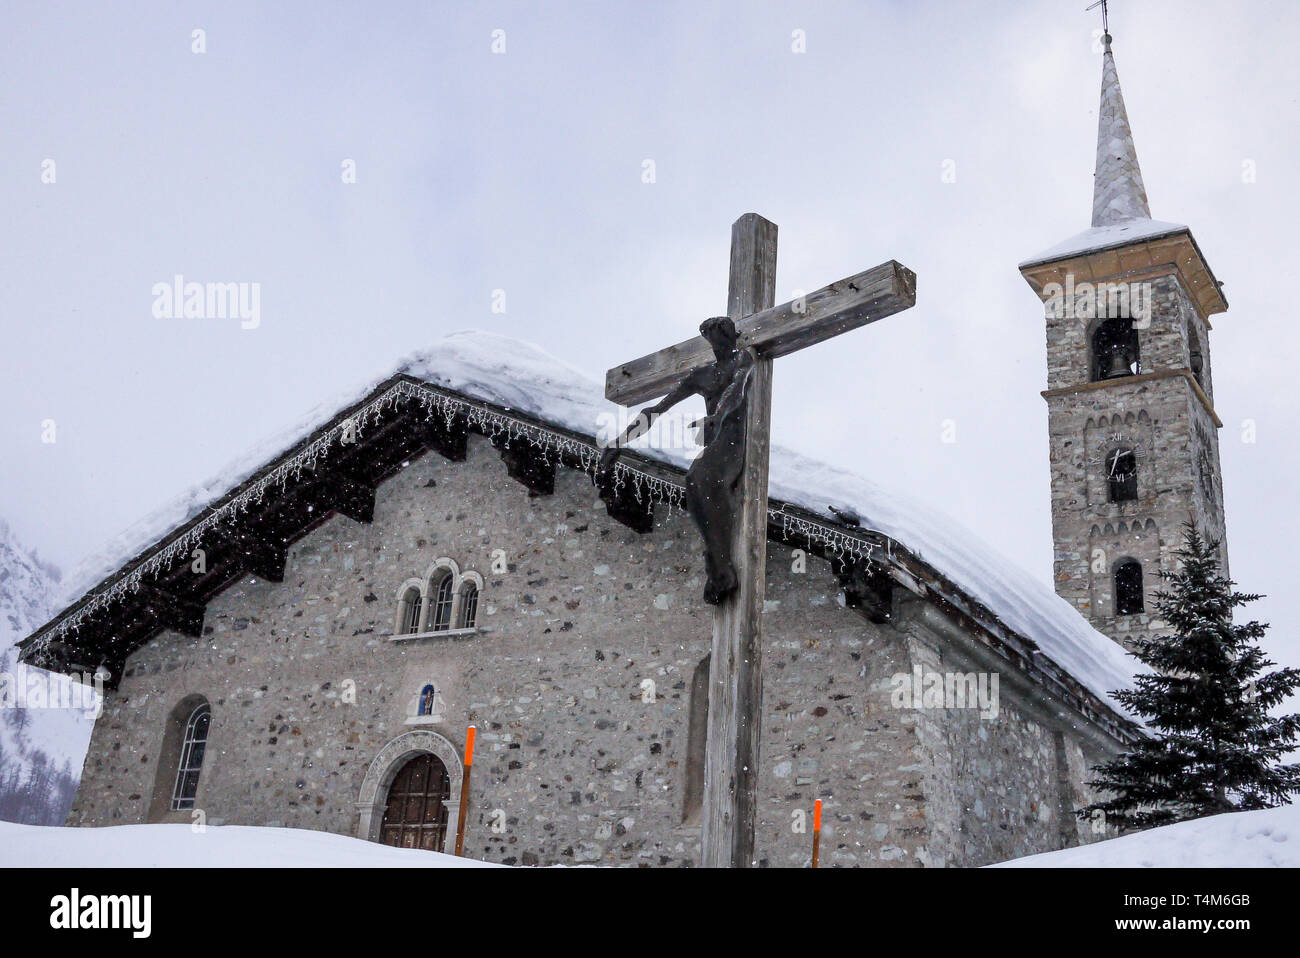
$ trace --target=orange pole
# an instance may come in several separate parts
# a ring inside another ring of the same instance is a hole
[[[813,844],[811,868],[818,868],[821,825],[822,799],[816,799],[814,803],[813,822]]]
[[[455,846],[455,855],[463,858],[463,846],[468,810],[468,802],[476,727],[470,724],[467,731],[464,759],[464,763]]]

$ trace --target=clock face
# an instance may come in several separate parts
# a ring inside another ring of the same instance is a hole
[[[1102,465],[1104,474],[1119,478],[1123,471],[1123,453],[1128,452],[1133,456],[1132,465],[1136,469],[1136,461],[1145,458],[1145,452],[1129,437],[1117,434],[1101,437],[1100,443],[1103,447],[1110,448],[1108,452],[1089,457],[1086,461],[1091,465]]]
[[[1136,474],[1136,453],[1131,450],[1116,449],[1104,461],[1105,471],[1108,478],[1120,480],[1129,478]]]

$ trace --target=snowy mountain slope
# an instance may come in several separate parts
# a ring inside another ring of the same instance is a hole
[[[863,525],[901,542],[975,597],[1013,629],[1037,642],[1043,653],[1122,714],[1128,714],[1108,696],[1111,690],[1129,687],[1134,673],[1145,669],[1115,643],[1098,632],[1044,582],[1031,575],[945,514],[842,469],[772,446],[771,495],[830,518],[829,505],[861,515]],[[267,463],[324,424],[340,410],[362,399],[397,371],[589,435],[608,434],[608,423],[616,421],[621,408],[605,400],[601,386],[533,344],[486,332],[469,330],[450,334],[439,343],[322,404],[298,421],[251,449],[206,483],[196,486],[120,534],[80,566],[69,582],[63,604],[72,602],[146,548],[193,517]],[[679,448],[654,450],[654,430],[633,446],[655,458],[679,466],[687,466],[690,456]]]
[[[505,866],[429,851],[396,848],[321,831],[251,826],[210,826],[198,834],[187,824],[161,824],[82,828],[41,827],[0,822],[0,868],[29,867],[299,867],[500,868]]]
[[[1218,815],[1162,827],[1102,842],[1013,860],[988,867],[1071,868],[1141,867],[1216,868],[1241,867],[1300,867],[1300,805],[1293,804],[1277,808]]]
[[[54,610],[60,572],[21,545],[7,524],[0,519],[0,679],[6,694],[0,695],[0,818],[41,823],[62,823],[79,778],[94,718],[78,710],[42,708],[16,709],[18,688],[27,689],[29,677],[43,684],[47,681],[66,688],[68,679],[32,670],[17,663],[15,643],[41,624]]]

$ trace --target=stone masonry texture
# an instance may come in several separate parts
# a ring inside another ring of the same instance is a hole
[[[711,610],[701,602],[702,566],[696,531],[686,515],[656,511],[656,528],[644,536],[609,518],[585,475],[560,468],[554,495],[535,496],[512,479],[488,441],[471,435],[468,460],[457,464],[430,451],[379,486],[372,524],[334,516],[292,546],[283,584],[244,578],[208,603],[201,639],[166,631],[132,655],[95,728],[69,824],[90,826],[197,819],[196,814],[166,810],[174,780],[177,712],[206,699],[213,717],[195,805],[206,824],[275,825],[357,835],[363,824],[360,796],[372,764],[387,744],[413,730],[445,739],[454,764],[471,722],[479,730],[467,821],[466,855],[509,864],[586,863],[633,866],[689,866],[699,863],[699,819],[685,788],[692,755],[693,677],[710,650]],[[983,719],[974,709],[899,709],[891,703],[891,677],[922,668],[977,670],[969,637],[909,593],[888,625],[876,625],[846,606],[828,563],[783,547],[769,544],[757,857],[763,866],[808,866],[812,800],[825,800],[822,860],[826,866],[974,866],[1096,838],[1071,813],[1087,800],[1086,769],[1119,747],[1061,703],[1045,703],[1004,675],[997,718]],[[475,632],[393,641],[401,584],[425,574],[441,556],[484,578]],[[1191,409],[1175,389],[1158,405],[1143,403],[1158,429],[1191,420]],[[443,703],[432,718],[417,718],[419,694],[433,683]],[[449,807],[458,807],[459,765]],[[1164,441],[1194,442],[1186,430]]]
[[[1173,552],[1182,544],[1183,524],[1191,518],[1207,536],[1219,539],[1226,574],[1227,556],[1218,433],[1214,420],[1186,376],[1110,380],[1099,388],[1071,389],[1089,384],[1092,332],[1100,320],[1048,315],[1047,326],[1048,394],[1055,585],[1058,592],[1099,630],[1123,644],[1167,630],[1154,614],[1154,593],[1161,588],[1160,571],[1173,571]],[[1137,328],[1142,373],[1191,369],[1194,349],[1202,358],[1200,385],[1212,404],[1208,327],[1176,273],[1149,279],[1153,305],[1149,326]],[[1138,498],[1132,501],[1110,502],[1105,459],[1118,447],[1137,451]],[[1144,612],[1117,616],[1113,584],[1115,567],[1125,559],[1135,559],[1143,566]]]

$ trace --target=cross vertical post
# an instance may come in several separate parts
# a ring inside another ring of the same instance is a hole
[[[605,398],[626,406],[659,397],[661,401],[643,409],[635,422],[605,448],[596,471],[597,483],[607,488],[617,482],[617,460],[623,445],[643,434],[656,417],[692,394],[706,400],[705,449],[686,471],[685,502],[705,541],[705,602],[714,604],[709,677],[701,863],[706,867],[749,867],[755,864],[755,830],[762,708],[761,618],[764,606],[773,360],[907,309],[916,303],[916,275],[893,259],[778,306],[774,305],[777,225],[752,212],[737,219],[732,228],[727,316],[702,322],[698,336],[607,370]],[[736,399],[738,389],[744,397],[744,410]]]
[[[702,839],[703,867],[748,867],[754,863],[754,830],[757,802],[757,778],[761,728],[761,620],[765,584],[768,490],[769,430],[772,390],[773,359],[759,355],[747,411],[744,467],[738,492],[739,510],[733,530],[732,549],[739,585],[714,612],[711,658]],[[732,229],[727,315],[737,321],[773,306],[775,297],[777,225],[751,212],[737,220]]]

